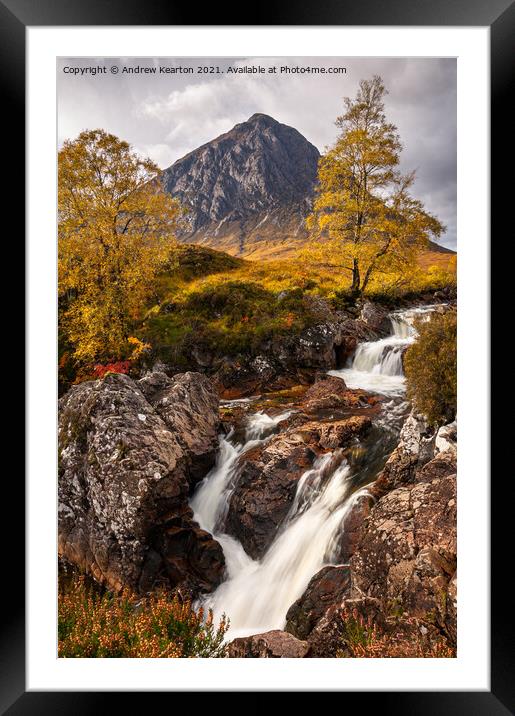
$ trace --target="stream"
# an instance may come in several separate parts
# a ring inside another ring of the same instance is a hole
[[[320,456],[298,481],[294,500],[271,545],[260,560],[253,560],[238,541],[224,532],[224,523],[233,489],[238,459],[246,451],[267,440],[277,431],[279,423],[290,415],[290,410],[271,417],[262,411],[248,415],[244,443],[234,442],[232,433],[220,437],[220,448],[216,465],[199,485],[191,500],[195,520],[221,544],[226,558],[226,579],[213,593],[203,596],[199,603],[206,609],[212,609],[216,621],[224,614],[230,619],[229,639],[284,628],[287,610],[304,592],[311,578],[324,566],[336,563],[338,539],[345,527],[345,516],[381,470],[388,456],[397,444],[399,432],[409,409],[405,396],[402,356],[404,349],[416,339],[413,320],[433,310],[431,305],[390,314],[392,334],[377,341],[361,343],[346,367],[328,373],[344,379],[349,388],[358,388],[384,396],[380,415],[374,419],[372,431],[344,457],[340,449]]]

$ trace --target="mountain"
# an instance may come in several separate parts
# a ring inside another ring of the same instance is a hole
[[[288,252],[306,238],[305,217],[309,212],[316,180],[319,151],[296,130],[264,114],[254,114],[245,122],[238,124],[231,130],[184,156],[163,172],[165,189],[188,207],[187,228],[180,237],[182,241],[210,246],[234,255],[256,258],[271,254],[275,257]]]
[[[163,171],[164,188],[188,208],[186,227],[179,237],[182,242],[207,246],[232,255],[253,259],[285,258],[294,254],[296,249],[304,244],[308,234],[305,225],[305,219],[311,208],[317,176],[318,161],[321,156],[317,148],[295,129],[279,122],[265,114],[257,113],[227,132],[191,152]],[[423,264],[447,263],[448,257],[441,255],[456,253],[432,241],[423,257]]]

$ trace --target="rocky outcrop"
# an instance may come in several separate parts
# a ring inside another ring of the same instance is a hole
[[[405,422],[398,447],[392,454],[378,479],[369,489],[375,498],[364,495],[347,516],[348,521],[340,539],[351,531],[352,537],[344,546],[347,550],[348,566],[325,568],[312,578],[305,592],[291,607],[287,614],[286,630],[309,643],[309,657],[324,657],[353,654],[346,648],[349,618],[366,630],[375,626],[386,641],[390,655],[419,656],[444,649],[446,656],[456,647],[457,549],[456,500],[456,425],[444,426],[435,435],[419,417],[410,415]]]
[[[347,564],[352,556],[355,552],[361,538],[363,528],[366,520],[374,504],[375,500],[373,496],[367,490],[356,497],[350,509],[345,516],[342,530],[339,535],[337,545],[335,549],[334,561],[338,563]]]
[[[223,397],[229,399],[264,392],[279,390],[299,384],[310,385],[316,378],[319,373],[343,367],[360,342],[377,339],[389,334],[389,322],[379,329],[376,324],[372,326],[359,318],[355,318],[343,313],[335,313],[327,306],[325,311],[326,317],[324,321],[306,329],[298,335],[277,335],[263,341],[257,350],[257,355],[248,357],[224,358],[213,368],[215,380]],[[356,400],[359,395],[365,391],[356,391]]]
[[[238,539],[251,557],[258,558],[262,556],[272,541],[279,526],[285,517],[293,500],[298,480],[301,476],[313,463],[317,455],[315,445],[309,445],[300,434],[280,434],[263,446],[259,446],[246,452],[241,458],[235,479],[236,487],[232,496],[224,527],[225,531]]]
[[[300,405],[301,409],[308,415],[318,414],[322,411],[331,410],[336,410],[350,408],[361,408],[370,405],[375,405],[379,403],[379,397],[367,393],[363,390],[354,390],[348,389],[343,379],[336,376],[331,376],[323,373],[316,376],[317,380],[307,390]]]
[[[293,502],[298,481],[305,471],[311,468],[317,456],[324,452],[346,446],[354,437],[362,437],[371,428],[371,419],[366,416],[352,416],[345,419],[328,423],[309,421],[294,425],[265,443],[247,451],[240,457],[234,480],[234,488],[224,526],[225,531],[238,539],[248,554],[255,559],[263,555],[275,537],[278,528],[285,518]]]
[[[143,593],[160,583],[189,595],[214,588],[220,581],[224,570],[224,558],[220,545],[194,521],[187,499],[193,487],[214,462],[218,443],[218,397],[208,378],[196,373],[179,374],[170,379],[162,373],[155,373],[138,381],[119,374],[109,375],[102,380],[81,383],[70,390],[59,402],[59,552],[61,557],[84,570],[100,582],[118,590],[126,586]]]
[[[439,428],[435,438],[435,452],[442,453],[448,452],[456,457],[457,451],[457,424],[455,420],[454,422]]]
[[[300,639],[306,639],[319,620],[323,617],[330,608],[340,603],[350,594],[350,572],[348,567],[327,566],[313,576],[303,594],[290,608],[287,613],[285,630]]]
[[[313,658],[330,658],[340,656],[351,656],[346,644],[346,618],[349,613],[353,615],[354,623],[359,620],[365,624],[372,624],[383,630],[385,626],[385,621],[379,603],[375,600],[368,598],[362,598],[354,599],[344,595],[341,599],[339,595],[327,607],[323,615],[316,623],[310,632],[307,641],[309,648],[308,657]]]
[[[380,334],[388,334],[391,329],[391,322],[389,318],[388,311],[383,307],[369,301],[364,301],[362,305],[359,317],[362,322],[372,330],[377,332]]]
[[[306,642],[295,638],[292,634],[279,630],[275,630],[264,633],[235,639],[228,646],[228,658],[304,658],[308,654],[309,646]]]
[[[400,486],[383,496],[372,509],[359,545],[350,562],[352,573],[352,589],[354,594],[377,598],[381,601],[386,612],[405,614],[444,628],[448,619],[449,585],[456,569],[456,474],[442,476],[439,470],[431,476],[431,463],[427,463],[423,480],[413,485]]]
[[[435,434],[423,417],[412,412],[405,421],[400,434],[398,447],[393,451],[380,475],[371,488],[371,492],[375,497],[379,497],[401,484],[408,484],[414,481],[417,469],[421,467],[433,456],[435,447]]]

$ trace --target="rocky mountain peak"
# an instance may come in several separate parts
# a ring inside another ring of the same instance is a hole
[[[262,113],[255,113],[247,120],[246,124],[259,124],[262,126],[275,126],[281,124],[272,117],[266,114]]]
[[[266,225],[273,212],[275,231],[285,231],[295,217],[295,222],[299,227],[309,207],[317,177],[319,150],[295,129],[279,122],[266,114],[255,113],[247,121],[237,124],[232,129],[184,156],[163,172],[165,189],[180,200],[189,209],[186,239],[190,242],[207,243],[221,247],[215,238],[225,234],[228,227],[234,240],[241,243],[242,237],[248,238],[257,224]]]

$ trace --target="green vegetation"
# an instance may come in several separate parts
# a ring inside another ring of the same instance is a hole
[[[60,581],[58,608],[58,655],[62,658],[90,658],[94,657],[123,658],[164,658],[225,657],[224,637],[229,625],[223,619],[216,627],[210,612],[205,620],[202,610],[195,612],[189,603],[182,604],[176,599],[160,593],[140,600],[128,593],[117,596],[106,591],[102,592],[83,576],[74,575],[69,579]]]
[[[209,370],[215,360],[227,356],[235,361],[261,353],[266,342],[287,335],[295,336],[311,325],[336,320],[336,312],[352,309],[357,298],[363,296],[391,305],[455,284],[455,256],[431,251],[427,237],[438,234],[441,227],[407,191],[412,179],[399,177],[396,170],[399,147],[395,128],[384,120],[382,100],[385,90],[378,77],[361,85],[356,101],[348,101],[346,114],[337,121],[343,132],[334,148],[321,160],[320,189],[311,221],[318,237],[286,259],[249,261],[201,246],[177,245],[174,236],[184,212],[177,202],[159,188],[159,169],[149,160],[140,158],[128,144],[102,130],[82,132],[74,142],[66,141],[59,155],[59,389],[62,394],[72,383],[102,377],[111,372],[136,375],[157,357],[179,369],[200,365]],[[363,176],[364,186],[352,182],[350,175]],[[390,200],[383,199],[388,188]]]
[[[60,391],[66,390],[72,382],[101,377],[107,370],[135,373],[146,357],[157,358],[181,368],[188,368],[191,364],[191,351],[216,357],[250,355],[258,353],[263,342],[275,336],[295,335],[310,325],[335,319],[334,311],[346,310],[354,304],[350,277],[331,264],[309,263],[309,257],[300,252],[297,259],[255,262],[247,261],[202,246],[182,245],[171,250],[164,269],[155,277],[151,292],[138,317],[132,320],[128,328],[133,335],[119,354],[113,354],[101,365],[76,360],[68,342],[60,341]],[[401,277],[395,274],[379,273],[371,281],[365,295],[373,300],[394,306],[403,299],[415,299],[422,294],[455,285],[456,255],[432,253],[423,254],[423,261]]]
[[[175,293],[163,302],[157,310],[150,311],[140,329],[141,336],[152,345],[158,355],[177,364],[187,360],[187,355],[192,348],[219,356],[235,356],[254,353],[265,339],[288,333],[295,333],[316,322],[317,318],[316,304],[310,295],[298,287],[274,291],[260,282],[226,274],[194,281]]]
[[[199,352],[219,356],[228,355],[234,357],[257,353],[262,342],[275,336],[298,333],[309,326],[336,318],[333,311],[344,310],[353,304],[350,278],[331,265],[310,265],[302,255],[296,260],[254,263],[235,259],[219,252],[199,247],[188,246],[176,251],[177,268],[173,273],[160,277],[160,301],[153,306],[135,332],[142,340],[151,345],[158,356],[177,365],[187,365],[189,352],[194,348]],[[447,263],[430,270],[417,266],[400,281],[398,276],[379,275],[371,281],[367,295],[375,300],[394,303],[405,295],[414,295],[443,288],[453,283],[455,274],[454,255],[449,255]]]
[[[419,339],[407,350],[404,363],[408,394],[416,409],[426,416],[431,424],[440,425],[450,422],[456,418],[457,396],[457,315],[455,310],[449,310],[443,314],[433,313],[427,322],[417,321]]]

